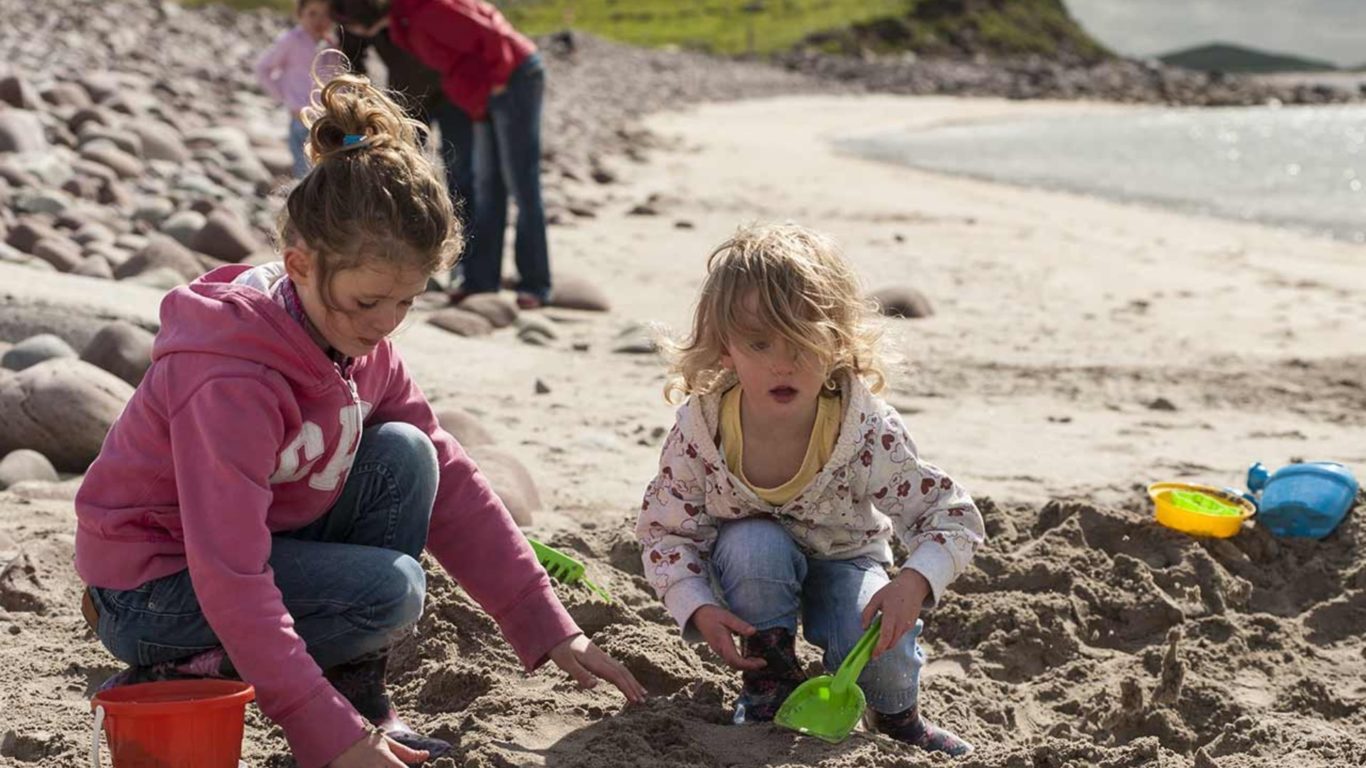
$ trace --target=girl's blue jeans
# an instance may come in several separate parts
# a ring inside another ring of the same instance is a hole
[[[309,172],[310,166],[306,152],[306,146],[309,134],[309,130],[299,118],[294,117],[290,120],[288,139],[293,161],[293,174],[296,179],[301,179]]]
[[[713,571],[729,610],[759,630],[782,627],[796,634],[799,614],[808,641],[824,650],[823,664],[832,675],[863,634],[860,613],[876,592],[890,582],[886,571],[874,558],[862,557],[846,560],[824,560],[806,556],[785,529],[771,518],[748,518],[722,524],[711,558]],[[917,704],[919,674],[926,658],[917,641],[923,625],[920,620],[897,644],[867,665],[857,681],[873,710],[893,715]]]
[[[438,479],[435,449],[424,432],[407,423],[387,423],[366,428],[341,496],[328,513],[303,529],[274,535],[269,563],[284,603],[311,655],[323,670],[386,648],[421,616],[425,594],[425,575],[418,559],[424,548]],[[120,660],[133,666],[148,666],[185,658],[221,645],[199,606],[187,569],[128,590],[89,588],[99,614],[97,633],[104,646]]]

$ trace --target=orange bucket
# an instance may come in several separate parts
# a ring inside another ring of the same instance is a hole
[[[102,725],[107,738],[114,768],[237,768],[240,760],[246,705],[255,698],[254,688],[246,683],[224,680],[192,679],[145,683],[118,687],[98,693],[91,701],[95,722],[91,751],[92,766],[99,767],[99,736]]]

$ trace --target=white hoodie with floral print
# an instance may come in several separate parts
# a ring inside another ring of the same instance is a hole
[[[764,502],[728,468],[717,444],[722,393],[729,387],[727,381],[712,394],[692,397],[678,409],[677,422],[663,445],[659,473],[647,488],[635,531],[642,545],[645,575],[690,640],[700,639],[688,620],[699,607],[720,602],[714,593],[706,561],[722,522],[755,516],[770,516],[782,524],[808,556],[825,559],[850,559],[867,555],[885,564],[892,564],[891,536],[897,534],[910,552],[902,567],[916,569],[932,587],[925,606],[931,607],[966,566],[985,539],[983,520],[968,492],[935,466],[922,462],[898,412],[872,393],[858,377],[848,377],[844,383],[844,407],[839,436],[830,459],[809,485],[788,503],[777,507]]]

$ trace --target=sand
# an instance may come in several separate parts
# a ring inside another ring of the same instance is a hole
[[[1252,527],[1229,541],[1198,541],[1154,525],[1141,487],[1172,478],[1239,486],[1247,463],[1329,458],[1366,467],[1366,356],[1361,353],[1366,254],[1360,247],[1260,226],[916,172],[841,155],[829,139],[938,122],[1120,107],[1080,104],[860,96],[790,98],[708,105],[648,119],[661,147],[622,167],[621,180],[596,218],[551,230],[554,268],[601,283],[615,305],[606,316],[551,310],[559,337],[550,347],[521,344],[511,328],[480,339],[459,339],[418,321],[398,341],[432,400],[463,406],[530,464],[547,504],[531,531],[587,559],[591,575],[619,600],[607,607],[568,587],[562,597],[586,632],[625,662],[655,695],[647,705],[627,708],[613,690],[580,691],[553,668],[525,678],[489,620],[447,579],[435,574],[419,634],[396,653],[395,698],[414,724],[457,743],[457,755],[439,766],[915,766],[948,764],[868,733],[833,747],[767,726],[725,725],[738,680],[704,649],[685,646],[642,577],[630,525],[673,412],[660,397],[664,371],[658,357],[613,353],[618,337],[642,323],[685,324],[706,253],[742,221],[792,218],[838,236],[869,286],[914,284],[934,302],[933,318],[889,323],[891,401],[902,410],[924,456],[954,473],[980,499],[992,539],[940,608],[927,616],[924,711],[980,745],[962,766],[1310,766],[1366,765],[1366,523],[1360,506],[1326,542],[1282,541]],[[81,765],[88,745],[88,694],[117,665],[86,630],[77,612],[69,484],[0,493],[0,562],[20,553],[0,581],[0,765]],[[277,729],[252,712],[244,757],[254,767],[291,765]],[[157,292],[123,285],[100,298],[110,316],[151,317]],[[16,287],[23,272],[0,264],[3,285],[61,296],[64,275]],[[653,196],[654,216],[627,213]]]

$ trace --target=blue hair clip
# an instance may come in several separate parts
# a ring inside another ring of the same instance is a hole
[[[357,134],[348,134],[344,136],[343,146],[348,147],[358,144],[364,140],[365,136]]]

